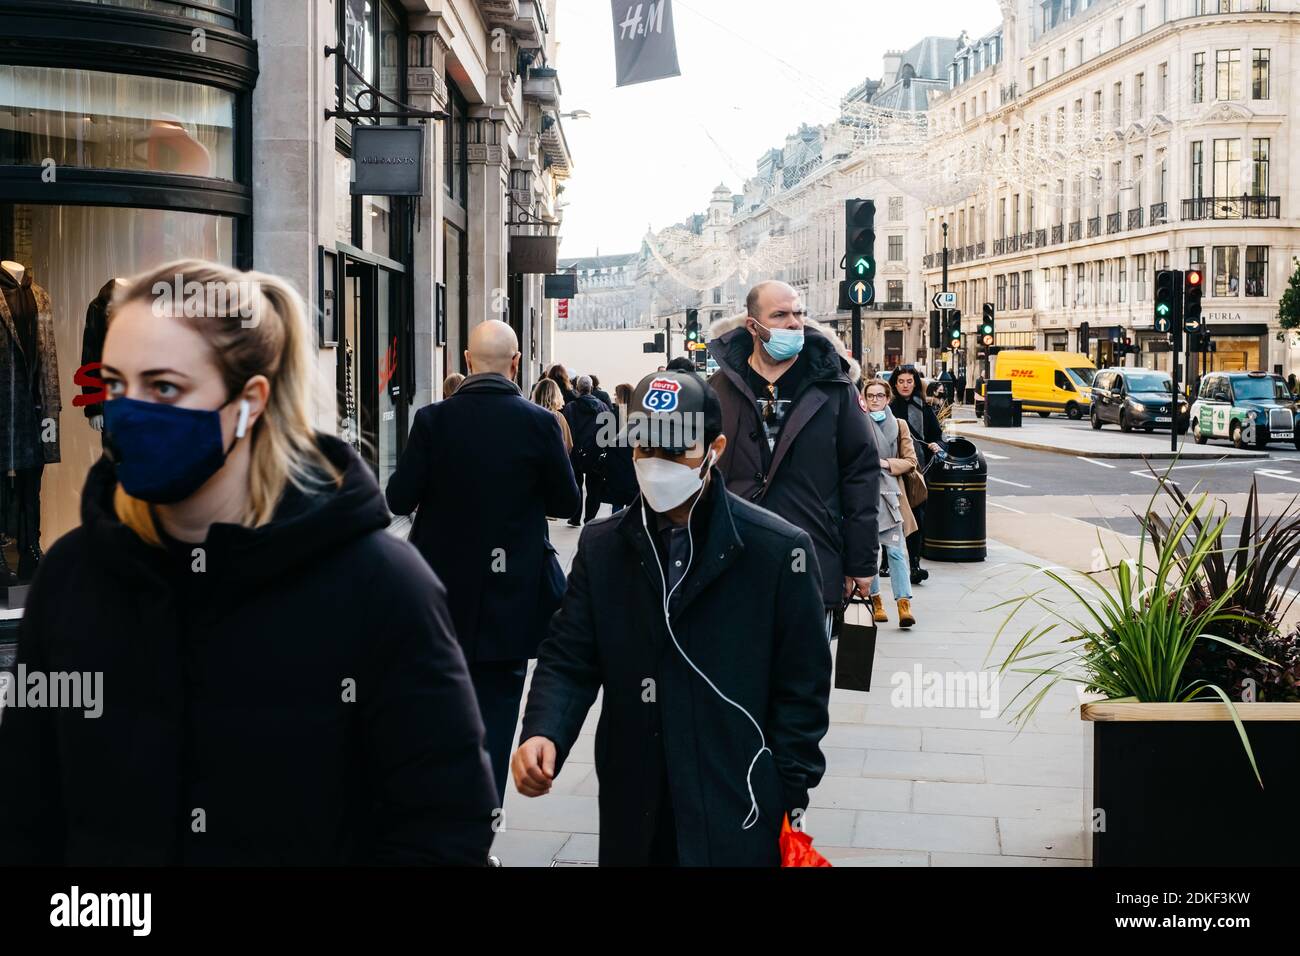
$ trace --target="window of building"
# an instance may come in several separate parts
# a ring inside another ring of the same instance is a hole
[[[1134,114],[1136,119],[1142,118],[1145,113],[1145,73],[1138,73],[1135,79],[1134,98]]]
[[[894,222],[901,221],[903,217],[904,202],[903,197],[891,197],[889,201],[889,221]]]
[[[888,261],[893,262],[901,262],[903,258],[903,236],[892,235],[888,237]]]
[[[1241,76],[1241,50],[1216,50],[1216,100],[1238,100],[1242,99]]]
[[[1118,294],[1118,302],[1123,305],[1127,300],[1127,260],[1121,257],[1117,263],[1118,280],[1117,284]]]
[[[1213,250],[1214,284],[1214,296],[1219,297],[1237,296],[1239,292],[1240,267],[1239,258],[1239,246],[1214,246]]]
[[[1213,197],[1234,197],[1243,195],[1241,184],[1241,140],[1234,139],[1215,139],[1214,144],[1214,166]]]
[[[1269,49],[1258,49],[1253,50],[1252,71],[1252,98],[1256,100],[1266,99],[1270,98],[1270,69],[1271,53]]]
[[[1141,209],[1144,203],[1144,180],[1145,172],[1144,155],[1136,154],[1133,161],[1133,193],[1132,208]]]
[[[1191,199],[1201,199],[1204,195],[1204,141],[1194,141],[1191,145]]]
[[[1081,36],[1076,42],[1076,62],[1080,64],[1084,63],[1086,58],[1085,49],[1085,40]]]
[[[1147,286],[1148,272],[1148,260],[1146,255],[1139,255],[1135,257],[1136,269],[1136,301],[1141,302],[1146,301],[1147,294],[1146,290]]]
[[[1035,68],[1031,66],[1028,68],[1027,75],[1027,85],[1031,90],[1035,84]]]
[[[1270,177],[1270,138],[1257,138],[1252,141],[1252,196],[1263,197],[1269,195]]]
[[[722,291],[721,287],[715,287],[713,290],[713,298],[712,303],[717,305],[722,303]]]
[[[1009,278],[1010,282],[1008,309],[1012,311],[1020,310],[1020,273],[1011,273]]]
[[[1087,291],[1086,272],[1086,265],[1081,263],[1076,265],[1075,286],[1075,299],[1076,305],[1082,305],[1086,300]]]
[[[1200,245],[1195,247],[1189,247],[1188,254],[1188,268],[1194,270],[1198,269],[1205,272],[1205,249]],[[1168,261],[1166,257],[1165,262],[1166,269]]]
[[[1114,84],[1112,102],[1112,123],[1115,127],[1121,125],[1123,121],[1123,82],[1119,81]]]
[[[888,280],[887,288],[888,302],[893,303],[903,303],[903,292],[904,284],[902,280]]]
[[[1012,196],[1012,235],[1019,235],[1020,231],[1021,215],[1020,217],[1021,207],[1019,193]]]
[[[1204,102],[1205,66],[1206,54],[1202,52],[1193,55],[1191,102],[1198,104]]]
[[[1033,297],[1033,290],[1032,271],[1025,271],[1023,274],[1023,280],[1024,298],[1023,307],[1027,310],[1034,308]]]
[[[1245,296],[1250,297],[1267,297],[1269,248],[1265,246],[1247,246],[1246,255]]]
[[[996,301],[998,311],[1004,311],[1007,307],[1007,275],[997,275],[995,280],[996,288]]]
[[[1136,34],[1140,36],[1146,29],[1146,10],[1145,6],[1138,6],[1136,13]]]
[[[1169,74],[1168,62],[1159,65],[1157,73],[1157,93],[1156,110],[1161,113],[1168,108],[1168,72]]]
[[[1115,37],[1115,46],[1121,45],[1124,41],[1124,17],[1120,17],[1115,20],[1114,38]]]

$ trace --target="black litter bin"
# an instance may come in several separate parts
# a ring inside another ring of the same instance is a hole
[[[987,384],[984,406],[984,422],[986,427],[995,428],[1022,428],[1022,403],[1013,399],[1011,382],[1007,380],[994,380]]]
[[[925,507],[924,556],[927,560],[947,562],[984,562],[987,556],[986,521],[987,476],[987,461],[970,440],[959,438],[950,442],[945,456],[936,461],[927,472],[929,497]]]

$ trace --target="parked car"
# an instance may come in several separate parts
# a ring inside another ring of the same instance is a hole
[[[1090,418],[1093,429],[1099,430],[1106,424],[1116,424],[1126,433],[1138,427],[1149,433],[1164,427],[1175,427],[1174,388],[1171,376],[1167,372],[1138,368],[1110,368],[1098,371],[1093,382]],[[1187,433],[1190,419],[1188,401],[1179,395],[1176,420],[1179,434]]]
[[[1197,444],[1204,444],[1211,438],[1229,438],[1237,448],[1255,447],[1263,450],[1271,442],[1290,442],[1300,450],[1300,437],[1296,430],[1297,404],[1281,376],[1256,371],[1252,372],[1216,372],[1206,375],[1202,380],[1198,397],[1191,410],[1191,432]]]
[[[1063,412],[1072,420],[1080,420],[1087,415],[1091,401],[1091,389],[1097,366],[1086,356],[1078,353],[1007,350],[995,355],[990,380],[1009,380],[1012,384],[1013,400],[1021,402],[1023,412],[1036,412],[1043,418]],[[983,395],[976,397],[976,415],[983,418]]]

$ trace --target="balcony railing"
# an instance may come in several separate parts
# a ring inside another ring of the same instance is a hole
[[[1244,195],[1239,197],[1207,197],[1183,200],[1182,220],[1251,219],[1280,219],[1280,197],[1248,196]]]
[[[1087,225],[1087,238],[1093,238],[1101,235],[1101,227],[1102,221],[1100,216],[1089,218]]]
[[[1009,253],[1019,252],[1020,248],[1021,235],[1014,235],[1007,238],[1007,244],[1006,251]]]
[[[1144,208],[1139,208],[1128,210],[1127,223],[1127,230],[1141,229],[1144,225]]]
[[[981,241],[976,244],[976,258],[983,258],[986,253],[986,241]]]
[[[1064,241],[1065,233],[1065,227],[1063,223],[1052,227],[1051,232],[1051,243],[1054,245],[1062,243]]]
[[[1107,219],[1106,231],[1107,235],[1115,234],[1121,231],[1121,212],[1117,212],[1108,214]]]
[[[1153,226],[1167,221],[1168,215],[1167,202],[1159,202],[1151,205],[1150,210],[1150,221]]]
[[[873,309],[877,311],[893,312],[900,311],[906,311],[911,312],[913,303],[900,301],[884,301],[873,304]]]
[[[965,251],[964,247],[957,247],[953,252],[954,259],[955,263],[959,264],[965,262]]]
[[[1028,231],[1021,234],[1020,239],[1020,247],[1023,252],[1034,248],[1034,234],[1032,231]]]
[[[1083,229],[1083,224],[1081,220],[1070,222],[1069,229],[1069,241],[1074,242],[1082,239]]]
[[[993,241],[993,256],[1002,256],[1007,250],[1007,238],[1000,238]]]
[[[934,267],[934,262],[935,258],[934,254],[926,254],[923,258],[923,266],[926,270]]]
[[[967,245],[965,248],[965,258],[968,260],[973,260],[976,256],[975,251],[976,247],[973,243]]]
[[[1035,246],[1041,248],[1047,246],[1047,239],[1048,231],[1045,229],[1040,229],[1035,232]]]

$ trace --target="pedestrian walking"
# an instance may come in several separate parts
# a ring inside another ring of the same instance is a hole
[[[555,364],[546,372],[546,377],[554,381],[560,388],[565,404],[573,401],[578,398],[577,392],[572,385],[567,369],[562,364]]]
[[[808,317],[797,291],[783,282],[763,282],[749,292],[746,315],[714,324],[709,350],[723,373],[712,378],[723,410],[723,428],[729,444],[720,466],[731,491],[776,513],[809,534],[815,546],[829,631],[834,615],[855,592],[868,596],[878,560],[879,455],[861,394],[857,389],[861,369],[846,354],[842,342]]]
[[[485,864],[492,839],[493,786],[472,686],[454,636],[443,587],[412,547],[384,532],[390,518],[370,469],[346,443],[313,431],[315,353],[310,322],[298,294],[280,278],[183,260],[126,282],[111,307],[103,353],[105,437],[109,453],[92,468],[82,495],[82,524],[51,547],[32,586],[19,639],[18,666],[32,673],[103,676],[94,720],[69,708],[5,708],[0,731],[0,865],[141,866]],[[169,312],[155,290],[172,284],[220,290],[200,316],[176,303]]]
[[[593,387],[592,392],[593,396],[600,400],[608,409],[613,410],[613,401],[608,393],[601,388],[599,378],[594,375],[590,375]]]
[[[453,396],[465,379],[463,374],[457,372],[449,374],[445,379],[443,385],[443,396],[444,400]]]
[[[611,423],[612,413],[608,407],[593,395],[592,380],[587,376],[579,376],[576,385],[578,397],[565,406],[563,413],[569,424],[573,443],[571,461],[579,492],[579,500],[568,523],[572,527],[581,527],[583,523],[594,520],[602,504],[603,483],[608,471],[608,448],[601,445],[602,429]],[[585,492],[585,507],[582,499]]]
[[[819,744],[829,727],[830,654],[823,629],[821,593],[812,563],[798,560],[814,547],[807,533],[728,492],[717,462],[727,450],[718,398],[697,374],[669,372],[648,376],[636,388],[632,414],[647,422],[673,414],[701,424],[688,446],[683,428],[642,428],[635,452],[641,496],[623,514],[588,525],[580,540],[563,605],[540,652],[511,769],[519,792],[530,799],[548,794],[562,771],[598,692],[603,694],[595,757],[599,786],[601,866],[777,866],[783,819],[799,819],[826,766]]]
[[[894,370],[889,383],[893,394],[889,409],[899,421],[907,424],[913,440],[920,468],[924,475],[932,458],[947,447],[936,411],[922,397],[922,384],[919,372],[912,366],[903,366]],[[907,541],[911,571],[911,584],[919,584],[928,579],[929,573],[920,566],[923,539],[925,511],[924,506],[913,508],[917,529]]]
[[[571,453],[573,446],[572,436],[567,420],[562,413],[563,403],[562,397],[559,387],[554,381],[545,378],[540,380],[534,388],[531,398],[533,403],[552,412],[560,426],[566,454]]]
[[[898,610],[900,629],[912,628],[916,622],[911,605],[913,596],[906,538],[916,532],[917,526],[909,502],[904,477],[916,476],[918,465],[915,449],[909,432],[890,411],[889,404],[892,394],[887,383],[877,380],[866,383],[865,397],[882,456],[881,463],[880,507],[878,520],[880,544],[886,554],[890,569],[889,579]],[[888,622],[889,618],[880,595],[881,586],[879,576],[872,582],[871,599],[874,620],[878,623]]]
[[[626,442],[622,440],[608,450],[607,471],[603,485],[603,499],[611,505],[612,513],[617,514],[637,500],[639,489],[635,472],[632,447]],[[633,393],[633,385],[621,384],[616,387],[613,412],[617,419],[620,433],[628,419]]]
[[[471,373],[452,399],[420,409],[398,467],[387,486],[388,505],[396,515],[416,514],[411,539],[447,588],[452,619],[466,659],[484,724],[499,808],[502,804],[528,660],[532,659],[563,593],[564,575],[548,537],[547,518],[570,515],[579,496],[555,414],[524,399],[515,383],[521,358],[515,333],[505,322],[487,321],[473,329],[465,359]]]

